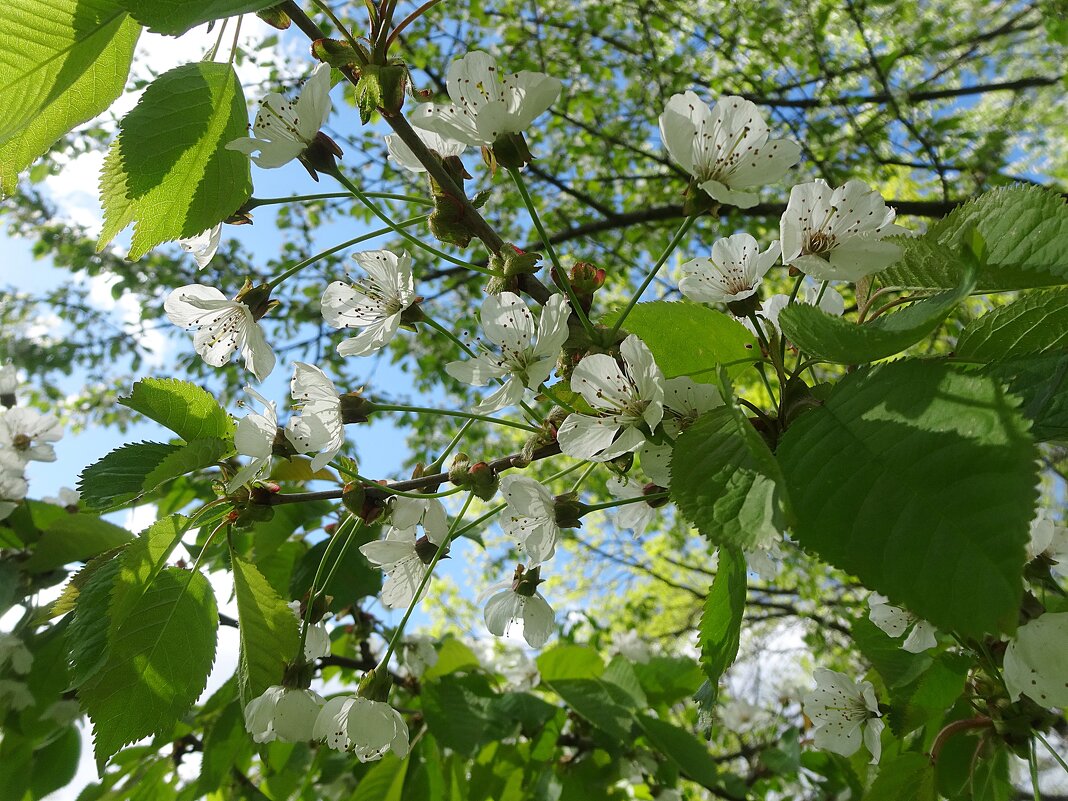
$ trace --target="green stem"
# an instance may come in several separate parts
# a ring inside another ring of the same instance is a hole
[[[324,585],[319,582],[334,545],[340,540],[342,535],[347,533],[347,527],[353,521],[360,519],[353,515],[349,515],[339,526],[327,543],[313,578],[308,594],[308,599],[296,656],[296,661],[303,662],[304,658],[304,651],[314,603],[318,593]]]
[[[222,39],[225,33],[229,19],[224,19],[220,27],[219,34],[211,50],[205,57],[204,61],[214,61],[217,56],[219,48],[220,48]]]
[[[689,216],[683,222],[655,264],[632,297],[612,328],[609,339],[613,339],[621,327],[626,318],[636,305],[659,271],[696,221],[697,216]]]
[[[573,413],[579,413],[578,410],[562,399],[557,396],[553,390],[544,383],[540,385],[539,390],[558,406],[564,408]]]
[[[399,404],[382,404],[375,402],[371,411],[391,411],[410,412],[441,415],[482,421],[519,429],[534,433],[541,433],[541,429],[522,423],[473,413]]]
[[[330,174],[344,186],[376,216],[400,236],[417,247],[426,251],[445,261],[486,275],[497,276],[495,272],[453,256],[420,240],[409,233],[395,223],[376,206],[366,194],[352,183],[338,168]]]
[[[580,487],[584,482],[587,477],[591,474],[598,464],[597,462],[591,462],[574,483],[570,491],[573,493],[577,492]]]
[[[243,19],[243,15],[237,16],[237,20],[233,40],[228,62],[231,66],[234,63],[238,47],[239,37],[241,30]]]
[[[322,10],[326,14],[337,29],[346,39],[356,53],[362,53],[361,48],[357,41],[340,20],[332,11],[324,0],[313,0],[314,4]]]
[[[390,232],[393,227],[378,229],[343,242],[317,254],[311,256],[295,264],[268,281],[267,285],[271,290],[306,267],[341,250]],[[424,215],[413,217],[396,224],[400,227],[412,226],[428,218]]]
[[[571,305],[572,309],[591,338],[595,338],[594,329],[574,290],[545,229],[520,171],[516,168],[509,168],[508,171],[521,195],[533,223],[555,269],[559,281],[563,284]]]
[[[411,616],[420,599],[423,592],[430,579],[437,564],[446,551],[451,540],[458,535],[457,527],[468,509],[474,497],[474,493],[469,493],[462,508],[454,520],[448,532],[439,545],[437,550],[415,592],[413,598],[400,622],[389,641],[386,651],[375,670],[380,671],[385,670]]]
[[[304,195],[297,195],[285,197],[251,198],[245,205],[245,209],[253,209],[263,206],[284,204],[299,201],[309,201],[348,198],[352,196],[350,192],[335,192]],[[366,192],[366,196],[370,198],[394,200],[433,207],[433,201],[425,198],[394,193],[374,192]]]
[[[623,499],[591,505],[586,505],[583,510],[583,514],[595,511],[636,503],[654,501],[668,497],[668,493],[664,492],[631,498]]]
[[[1039,731],[1034,732],[1036,737],[1046,748],[1066,773],[1068,773],[1068,763],[1052,746],[1042,735]]]
[[[339,554],[329,572],[323,581],[323,589],[328,587],[338,568],[343,562],[347,551],[361,529],[364,523],[363,519],[357,518],[357,522],[347,534],[347,536]]]
[[[450,442],[444,449],[441,454],[426,466],[425,472],[432,474],[440,471],[449,455],[462,439],[468,428],[474,424],[475,420],[467,420],[462,425]]]
[[[1041,794],[1039,784],[1039,778],[1036,748],[1034,739],[1029,741],[1028,758],[1029,772],[1032,784],[1034,801],[1041,801]]]
[[[428,0],[415,10],[399,23],[389,35],[385,42],[385,52],[387,53],[392,43],[401,32],[410,24],[424,14],[441,0]]]

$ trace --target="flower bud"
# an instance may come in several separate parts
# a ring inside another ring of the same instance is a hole
[[[370,54],[362,47],[358,50],[354,49],[350,43],[338,40],[324,38],[312,41],[311,50],[313,57],[320,61],[330,64],[334,68],[340,68],[358,65],[370,61]]]
[[[485,462],[478,462],[470,467],[468,474],[470,490],[479,498],[486,501],[491,500],[497,493],[500,484],[499,475]]]
[[[279,5],[256,12],[257,16],[269,25],[279,30],[287,30],[291,24],[291,20],[289,16],[283,9],[283,5]]]

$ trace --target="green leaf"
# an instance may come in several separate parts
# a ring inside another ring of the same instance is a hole
[[[503,714],[501,708],[494,704],[495,697],[484,677],[475,675],[460,676],[449,675],[423,685],[421,696],[424,714],[429,730],[440,744],[464,754],[470,754],[478,747],[494,740],[515,734],[516,724]]]
[[[157,520],[124,550],[118,560],[120,567],[116,579],[109,609],[110,631],[115,632],[127,619],[165,565],[168,558],[180,541],[188,526],[188,519],[178,514]]]
[[[624,326],[625,330],[638,336],[649,348],[666,378],[689,374],[695,381],[709,383],[716,381],[715,366],[757,358],[759,353],[754,336],[736,320],[726,314],[698,304],[681,302],[654,301],[635,305],[627,317]],[[621,312],[613,311],[604,316],[602,324],[612,326]],[[727,368],[732,376],[747,369],[747,364],[737,364]]]
[[[124,445],[83,470],[78,483],[82,503],[89,508],[104,511],[118,508],[142,497],[166,481],[188,473],[214,465],[221,459],[233,453],[233,442],[216,439],[201,439],[181,445],[146,442]]]
[[[240,83],[231,65],[209,62],[182,65],[163,74],[146,88],[138,103],[120,123],[120,133],[106,157],[101,179],[101,196],[105,219],[98,245],[100,250],[131,222],[135,224],[129,257],[136,260],[159,243],[196,235],[230,216],[251,194],[250,163],[246,155],[224,149],[227,143],[247,134],[248,118]]]
[[[1009,801],[1016,796],[1015,789],[1011,780],[1008,749],[1002,746],[996,748],[993,754],[980,760],[975,767],[971,780],[971,801]]]
[[[956,355],[961,358],[982,361],[994,361],[1029,356],[1055,350],[1063,350],[1068,344],[1068,288],[1028,294],[1011,304],[996,309],[978,318],[965,327],[957,342]]]
[[[617,689],[617,695],[613,695],[607,684],[596,679],[563,678],[547,681],[542,676],[542,683],[546,685],[562,698],[567,705],[588,722],[622,742],[629,742],[631,725],[633,720],[630,710],[619,702],[626,693]]]
[[[887,719],[895,734],[903,736],[929,723],[940,724],[946,712],[960,697],[964,689],[965,680],[972,663],[968,657],[958,654],[943,653],[937,657],[926,671],[909,685],[890,690],[891,711]]]
[[[0,144],[7,143],[52,104],[69,105],[73,99],[68,94],[86,73],[109,68],[121,74],[121,78],[98,76],[105,86],[120,82],[112,99],[121,91],[137,36],[137,26],[132,24],[120,3],[115,0],[13,0],[4,7],[3,25],[0,31],[0,93],[4,98],[4,114],[0,122]]]
[[[937,801],[938,796],[935,787],[934,767],[930,758],[925,754],[906,752],[880,765],[878,774],[871,788],[864,797],[864,801],[901,801],[905,799],[912,801]]]
[[[979,272],[977,287],[978,291],[999,291],[1024,289],[1068,283],[1068,208],[1060,195],[1048,189],[1032,186],[1014,186],[990,191],[956,209],[921,237],[902,237],[895,239],[904,249],[902,261],[877,275],[881,285],[915,289],[948,289],[959,285],[967,267],[958,254],[961,237],[971,228],[978,231],[989,248],[985,264]]]
[[[251,12],[260,11],[279,4],[279,0],[122,0],[122,4],[128,9],[131,15],[153,32],[177,36],[202,23]]]
[[[78,596],[70,624],[67,628],[66,636],[70,660],[72,684],[76,687],[80,686],[95,674],[104,664],[107,658],[108,642],[108,614],[111,594],[119,569],[119,559],[113,558],[90,572]]]
[[[1068,357],[1068,353],[1054,353],[1012,360],[995,364],[981,372],[1005,383],[1010,392],[1022,400],[1021,413],[1032,422],[1031,432],[1034,439],[1039,442],[1068,439]]]
[[[459,671],[477,669],[481,666],[478,658],[468,646],[453,637],[447,637],[442,642],[438,652],[438,658],[435,664],[426,669],[422,677],[422,681],[428,681]]]
[[[296,618],[283,599],[273,589],[254,565],[245,561],[231,551],[231,558],[238,610],[241,651],[238,676],[242,702],[246,702],[262,694],[269,686],[281,683],[286,664],[296,659],[299,647],[299,626]]]
[[[713,757],[706,747],[691,733],[668,722],[645,715],[638,715],[637,719],[648,741],[661,753],[669,758],[679,769],[687,777],[709,789],[719,789],[721,785],[720,776]]]
[[[700,666],[694,660],[686,657],[653,656],[647,662],[634,664],[633,668],[650,703],[671,705],[685,698],[692,697],[705,680]]]
[[[78,768],[82,739],[80,731],[74,726],[67,726],[47,744],[35,751],[29,763],[30,769],[30,797],[36,801],[64,787],[73,780]]]
[[[365,526],[350,535],[354,539],[344,552],[338,567],[323,589],[324,594],[332,597],[328,608],[336,612],[362,598],[376,596],[382,587],[382,571],[372,568],[358,547],[377,538],[378,528],[371,526]],[[323,558],[324,553],[329,541],[324,539],[307,551],[295,566],[289,588],[291,598],[301,598],[310,588],[316,571]]]
[[[882,678],[887,687],[892,690],[912,682],[932,665],[932,657],[925,653],[914,654],[902,649],[902,638],[892,639],[865,616],[854,621],[851,630],[851,635],[859,651],[872,665]]]
[[[403,795],[404,783],[410,760],[401,760],[392,754],[387,754],[382,760],[374,764],[368,772],[361,778],[355,792],[350,796],[350,801],[401,801]]]
[[[625,657],[621,654],[617,654],[612,659],[602,675],[602,680],[619,688],[630,697],[632,705],[636,708],[645,708],[649,705],[647,699],[634,669],[634,665]]]
[[[67,514],[54,521],[44,530],[40,539],[36,544],[32,555],[23,565],[24,569],[32,574],[46,572],[70,563],[83,561],[124,544],[133,538],[128,530],[89,514]]]
[[[1021,595],[1024,549],[1036,500],[1037,454],[1015,400],[995,380],[960,372],[945,363],[906,361],[860,370],[845,377],[835,388],[825,405],[800,416],[781,439],[778,454],[797,518],[793,532],[800,544],[938,627],[970,636],[1014,629]]]
[[[715,696],[718,689],[718,682],[737,656],[740,640],[740,632],[747,594],[747,567],[744,555],[738,547],[720,546],[718,566],[703,612],[699,627],[699,645],[701,652],[701,664]]]
[[[232,439],[235,427],[233,419],[211,394],[195,384],[177,379],[160,379],[146,378],[135,383],[129,397],[119,397],[118,403],[142,414],[166,427],[187,442],[199,439]]]
[[[956,289],[909,305],[900,311],[884,314],[859,326],[839,316],[831,315],[814,306],[797,303],[789,305],[780,312],[779,321],[783,333],[805,353],[832,362],[844,364],[864,364],[894,355],[921,341],[937,330],[947,316],[975,287],[975,270],[967,270]]]
[[[106,663],[79,690],[79,697],[94,726],[94,746],[98,767],[102,767],[115,752],[130,742],[166,730],[186,712],[203,690],[215,656],[218,613],[210,584],[201,573],[166,567],[135,606],[129,618],[114,634]]]
[[[0,122],[0,196],[14,194],[19,174],[68,131],[104,112],[123,91],[140,29],[115,0],[15,0],[4,8],[4,23],[0,30],[0,72],[5,73],[2,90],[5,101],[5,116]]]
[[[597,650],[588,646],[564,643],[557,645],[541,653],[536,659],[536,665],[542,679],[548,681],[559,679],[584,678],[599,678],[604,672],[605,667],[601,657]]]
[[[786,503],[781,471],[766,443],[736,405],[730,403],[699,416],[697,421],[677,438],[671,457],[671,496],[683,514],[714,544],[748,547],[776,536],[786,527]]]
[[[73,575],[64,587],[60,595],[40,618],[42,622],[65,614],[75,609],[78,600],[89,580],[101,567],[116,560],[126,545],[123,545],[99,555],[88,562],[83,568]]]

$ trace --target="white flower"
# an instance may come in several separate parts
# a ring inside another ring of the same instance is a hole
[[[494,593],[485,604],[484,617],[488,630],[496,636],[507,636],[515,625],[521,621],[523,637],[531,648],[540,648],[549,638],[554,630],[555,614],[545,598],[536,590],[530,595],[519,593],[517,587],[529,592],[529,585],[538,579],[535,567],[533,580],[524,578],[523,567],[518,567],[513,581],[491,586],[486,594]]]
[[[1068,653],[1068,612],[1051,613],[1047,612],[1020,627],[1006,649],[1003,664],[1003,677],[1011,699],[1015,701],[1023,694],[1042,705],[1060,708],[1068,707],[1068,663],[1065,658]]]
[[[70,508],[77,507],[80,502],[80,492],[66,487],[61,487],[58,491],[56,496],[50,496],[42,498],[42,502],[47,503],[65,508]]]
[[[750,731],[756,727],[768,723],[771,717],[768,711],[743,699],[731,699],[720,707],[718,711],[719,719],[724,728],[736,734],[740,734]]]
[[[447,88],[452,104],[425,103],[417,106],[411,117],[411,125],[437,133],[446,138],[476,147],[491,147],[502,136],[521,133],[557,100],[562,87],[560,80],[537,72],[525,71],[509,75],[500,73],[492,56],[480,51],[474,51],[451,63],[447,73]]]
[[[334,384],[319,367],[302,362],[295,362],[291,388],[292,396],[301,413],[290,418],[286,426],[286,437],[299,453],[319,452],[311,464],[312,471],[316,472],[326,466],[339,452],[345,440],[345,432],[340,405],[340,396]]]
[[[724,96],[710,108],[694,92],[673,95],[659,121],[661,138],[672,159],[695,179],[702,190],[716,201],[746,209],[757,204],[759,197],[756,192],[738,191],[750,187],[757,187],[778,181],[800,158],[800,147],[790,140],[770,139],[770,131],[755,104],[737,96]]]
[[[331,749],[353,752],[362,763],[379,759],[389,750],[403,759],[409,751],[409,736],[407,726],[398,712],[387,703],[374,701],[357,696],[333,698],[325,702],[314,725],[313,739],[324,741]]]
[[[823,288],[823,293],[821,298],[819,286],[809,286],[794,301],[816,306],[823,311],[834,316],[841,316],[845,309],[845,302],[843,296],[833,288],[829,286]],[[756,312],[756,316],[763,321],[761,326],[766,336],[770,336],[771,330],[781,333],[778,322],[779,313],[789,304],[789,294],[777,294],[771,296],[762,302],[760,309]],[[744,318],[739,321],[751,332],[755,335],[756,331],[750,319]]]
[[[620,346],[624,369],[612,357],[605,354],[591,354],[581,360],[572,374],[571,389],[582,395],[593,408],[606,414],[596,417],[577,413],[569,415],[559,428],[558,439],[561,449],[567,455],[594,461],[606,461],[639,448],[647,440],[642,426],[650,430],[656,427],[663,418],[663,376],[647,346],[634,335],[629,335]]]
[[[11,363],[0,365],[0,396],[9,395],[14,395],[18,388],[18,379],[16,367]]]
[[[618,528],[631,530],[635,538],[641,537],[647,527],[657,516],[657,511],[647,503],[635,502],[615,507],[614,512],[615,522]],[[614,477],[607,481],[607,488],[612,496],[619,499],[630,499],[644,496],[644,487],[637,481],[627,481]]]
[[[855,281],[886,268],[901,256],[901,247],[883,239],[888,236],[908,232],[894,223],[896,212],[885,205],[883,198],[862,181],[852,180],[834,190],[822,178],[812,182],[794,186],[780,222],[780,237],[784,263],[820,280],[834,280]]]
[[[244,389],[247,394],[265,407],[263,413],[252,412],[239,421],[236,427],[234,438],[234,446],[239,455],[250,457],[251,462],[238,470],[226,487],[228,493],[234,492],[238,487],[261,478],[270,467],[274,444],[278,430],[276,404],[268,400],[250,386],[246,385]]]
[[[33,408],[20,406],[0,410],[0,456],[4,457],[0,468],[10,472],[14,472],[31,460],[47,462],[55,461],[56,455],[52,443],[59,441],[63,437],[62,425],[55,415],[42,413]]]
[[[503,642],[494,638],[476,640],[473,644],[473,649],[485,668],[504,677],[507,688],[514,690],[528,690],[539,684],[540,676],[536,665],[520,647],[509,646]]]
[[[406,252],[397,255],[385,250],[356,252],[353,257],[368,275],[367,279],[350,284],[340,281],[332,282],[321,297],[322,314],[326,322],[336,328],[362,328],[361,334],[340,343],[336,349],[340,356],[363,356],[375,353],[391,341],[399,328],[403,312],[416,301],[410,255]]]
[[[618,654],[633,662],[644,664],[649,662],[652,656],[652,652],[649,643],[642,639],[633,628],[620,633],[613,633],[609,653]]]
[[[403,641],[403,659],[410,675],[418,678],[429,668],[437,664],[438,656],[434,639],[426,635],[417,634],[406,636]]]
[[[692,425],[701,414],[723,405],[723,400],[718,389],[712,384],[694,382],[690,377],[682,376],[664,380],[664,407],[663,430],[673,438]],[[646,442],[637,451],[642,469],[651,480],[660,486],[666,487],[670,486],[670,462],[672,445]]]
[[[317,623],[309,626],[305,639],[304,652],[304,660],[309,661],[330,655],[331,651],[331,641],[326,626],[322,623]],[[303,624],[300,601],[292,601],[287,604],[299,624]]]
[[[871,764],[877,764],[881,753],[881,733],[884,727],[873,685],[866,681],[855,683],[848,676],[825,668],[817,668],[813,674],[817,687],[803,698],[806,715],[815,722],[814,739],[816,747],[846,756],[851,756],[864,744],[872,755]]]
[[[1026,549],[1028,562],[1040,557],[1068,569],[1068,527],[1057,524],[1050,516],[1047,509],[1041,508],[1030,524],[1030,538]]]
[[[275,364],[275,357],[250,308],[240,301],[227,299],[217,288],[192,283],[172,291],[165,302],[165,311],[171,322],[185,329],[195,329],[194,348],[205,362],[214,367],[220,367],[227,363],[235,351],[239,350],[247,368],[262,382],[271,372]]]
[[[560,528],[556,521],[555,500],[549,489],[534,479],[527,476],[512,474],[501,479],[500,490],[507,504],[501,518],[501,524],[507,534],[517,540],[519,548],[528,555],[531,565],[542,563],[553,557],[556,543],[560,535]]]
[[[17,506],[17,502],[24,499],[28,491],[28,482],[20,473],[12,472],[6,469],[0,469],[0,519],[4,519],[10,515]]]
[[[746,232],[719,239],[713,244],[710,258],[697,258],[684,263],[681,268],[685,274],[679,283],[680,292],[693,300],[705,303],[728,303],[745,299],[755,294],[763,278],[776,263],[781,253],[778,241],[774,241],[765,251],[761,252],[757,240]]]
[[[404,169],[414,173],[423,173],[427,170],[416,157],[410,148],[395,134],[390,134],[385,137],[389,159],[400,165]],[[416,133],[429,150],[433,151],[442,158],[458,157],[462,156],[467,147],[464,143],[449,139],[429,130],[417,130]]]
[[[0,632],[0,670],[9,662],[14,672],[20,674],[25,674],[29,672],[32,666],[34,658],[22,639],[14,634]]]
[[[938,645],[934,627],[926,621],[919,619],[904,609],[887,603],[888,599],[879,593],[872,593],[868,599],[870,610],[868,619],[891,638],[901,637],[911,627],[911,631],[901,648],[911,653],[921,653]]]
[[[323,698],[310,689],[299,689],[275,685],[270,687],[260,696],[250,701],[244,709],[244,714],[246,729],[259,744],[279,740],[287,742],[303,742],[313,739],[313,728],[323,703]]]
[[[563,295],[554,294],[542,309],[535,338],[534,320],[527,306],[519,296],[509,292],[503,292],[499,295],[489,294],[481,306],[480,319],[486,337],[501,349],[499,355],[484,347],[482,353],[472,360],[451,362],[445,365],[446,371],[459,381],[483,387],[491,380],[506,379],[501,387],[474,408],[474,412],[484,414],[519,403],[522,399],[524,388],[536,389],[548,379],[568,334],[569,305]]]
[[[329,94],[331,88],[330,65],[323,63],[317,66],[303,87],[296,101],[289,101],[280,93],[270,93],[263,100],[252,129],[256,138],[243,137],[228,143],[227,149],[245,153],[261,168],[277,168],[300,156],[312,143],[328,117],[332,107]],[[259,155],[251,155],[258,150]]]
[[[25,683],[8,679],[0,679],[0,711],[9,708],[15,711],[20,711],[34,705],[36,700]]]
[[[770,581],[777,577],[783,557],[783,553],[778,543],[772,541],[765,544],[759,544],[750,549],[742,550],[747,564],[747,570],[752,572],[765,581]]]
[[[178,243],[182,250],[193,255],[199,269],[205,268],[210,262],[216,253],[220,243],[221,237],[222,223],[219,224],[192,237],[178,240]]]
[[[394,500],[392,524],[384,540],[364,544],[359,548],[371,564],[382,569],[388,576],[381,594],[382,603],[390,609],[408,606],[412,601],[434,555],[448,533],[448,524],[445,509],[438,499],[414,499],[397,496]],[[416,537],[418,526],[423,527],[424,537]]]

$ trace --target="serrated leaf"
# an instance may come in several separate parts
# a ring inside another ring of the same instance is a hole
[[[879,772],[871,788],[864,797],[865,801],[901,801],[905,799],[912,801],[936,801],[934,766],[931,759],[925,754],[906,752],[880,765]]]
[[[193,383],[172,378],[164,379],[147,378],[134,383],[130,396],[118,398],[119,403],[159,423],[187,442],[199,439],[232,439],[235,427],[233,419],[211,394]]]
[[[666,378],[687,375],[700,382],[711,383],[717,380],[716,366],[731,363],[729,374],[735,375],[747,369],[748,365],[732,363],[758,358],[759,352],[755,338],[745,327],[728,315],[699,304],[680,302],[654,301],[637,304],[626,317],[623,328],[639,337],[649,348]],[[614,311],[605,315],[602,324],[613,325],[620,312]]]
[[[941,629],[971,636],[1014,629],[1020,601],[1025,546],[1037,496],[1037,453],[1015,401],[995,380],[963,373],[945,363],[906,361],[859,370],[843,378],[824,405],[799,417],[782,438],[777,452],[797,519],[793,532],[800,544]]]
[[[955,353],[959,358],[979,361],[993,361],[1023,357],[1063,349],[1068,345],[1068,288],[1031,293],[1008,305],[996,309],[972,321],[959,336]]]
[[[947,710],[957,702],[963,692],[966,677],[972,664],[969,658],[960,654],[943,653],[939,655],[921,675],[908,685],[890,691],[891,710],[887,718],[892,729],[897,736],[903,736],[929,723],[939,724]]]
[[[6,5],[0,29],[0,73],[4,74],[5,119],[0,120],[0,196],[14,194],[19,174],[71,129],[101,113],[122,93],[141,28],[114,0],[17,0]]]
[[[570,708],[594,726],[622,742],[629,742],[633,718],[629,709],[620,702],[626,694],[618,689],[619,696],[614,696],[610,691],[610,685],[597,679],[564,678],[545,681],[543,676],[543,683],[559,695]]]
[[[180,541],[188,526],[188,519],[178,514],[157,520],[136,538],[123,552],[118,561],[120,565],[109,609],[110,629],[113,633],[124,623],[164,566],[171,553]]]
[[[44,621],[63,615],[75,609],[77,602],[89,579],[104,565],[116,559],[126,546],[124,545],[104,553],[89,561],[84,567],[71,577],[64,586],[60,595],[40,618],[42,626]]]
[[[971,227],[978,231],[989,248],[986,263],[979,273],[977,287],[978,291],[1001,291],[1034,288],[1068,283],[1068,206],[1059,194],[1048,189],[1032,186],[1014,186],[990,191],[956,209],[918,238],[902,237],[894,239],[904,250],[902,261],[877,275],[881,285],[913,289],[947,289],[958,286],[967,266],[958,256],[960,237]]]
[[[1011,360],[994,364],[983,370],[983,373],[1005,383],[1010,392],[1022,400],[1021,413],[1032,422],[1031,433],[1034,439],[1039,442],[1068,439],[1068,353],[1062,352]]]
[[[252,191],[248,156],[226,149],[225,145],[247,133],[248,116],[240,83],[231,65],[209,62],[182,65],[163,74],[146,88],[138,103],[120,122],[120,133],[108,153],[101,176],[101,197],[105,220],[97,247],[101,249],[129,224],[135,223],[129,258],[136,259],[163,242],[194,236],[227,218],[243,204]]]
[[[43,531],[41,537],[35,545],[33,553],[23,566],[30,573],[46,572],[76,561],[83,561],[115,548],[132,539],[132,534],[127,530],[92,515],[79,513],[66,515],[55,520]]]
[[[671,496],[681,511],[709,541],[715,544],[748,547],[776,536],[786,528],[786,497],[781,472],[767,445],[738,407],[731,403],[704,414],[676,439],[671,458]]]
[[[297,659],[299,644],[299,629],[297,620],[283,598],[278,595],[254,565],[242,559],[231,551],[231,557],[238,610],[241,650],[238,675],[242,704],[260,695],[270,686],[281,683],[286,664]]]
[[[501,709],[494,704],[495,696],[484,677],[476,675],[463,676],[447,675],[434,682],[430,682],[423,686],[422,694],[423,710],[428,728],[438,742],[463,754],[470,754],[478,747],[494,740],[513,735],[517,728],[516,724],[501,713]]]
[[[106,663],[79,690],[79,699],[93,723],[96,761],[100,768],[123,746],[143,737],[164,731],[186,712],[203,690],[215,656],[218,615],[215,599],[209,581],[200,573],[167,567],[159,573],[152,585],[135,606],[129,618],[113,635]]]
[[[5,5],[0,34],[0,93],[4,98],[4,115],[0,122],[0,144],[8,142],[51,104],[66,102],[64,96],[85,73],[107,63],[106,59],[99,64],[113,42],[124,43],[132,50],[130,22],[120,3],[115,0],[13,0]]]
[[[967,270],[958,288],[909,305],[902,310],[886,314],[860,325],[851,322],[842,317],[831,315],[812,305],[795,303],[789,305],[780,312],[779,321],[783,333],[805,353],[827,361],[843,364],[864,364],[898,354],[934,333],[953,309],[971,292],[975,285],[975,270]]]
[[[854,621],[851,630],[851,635],[859,651],[881,676],[889,690],[911,683],[932,665],[932,657],[926,653],[911,653],[902,649],[902,638],[892,639],[865,616]]]
[[[638,715],[637,719],[646,737],[657,751],[669,758],[688,778],[709,789],[720,789],[721,783],[715,760],[704,744],[699,741],[693,734],[671,723],[645,715]]]
[[[179,445],[148,442],[129,444],[119,448],[83,470],[78,483],[82,503],[89,508],[104,511],[118,508],[142,497],[166,481],[188,473],[214,465],[221,459],[233,453],[232,442],[215,439],[202,439]]]
[[[78,596],[72,617],[66,633],[73,686],[78,687],[94,675],[105,664],[108,647],[108,612],[111,594],[119,568],[118,558],[113,558],[90,572]]]
[[[177,36],[202,23],[251,12],[260,11],[279,4],[278,0],[122,0],[122,4],[128,9],[131,15],[153,32]]]
[[[747,567],[744,555],[738,547],[720,546],[717,571],[705,603],[698,631],[698,644],[701,654],[701,664],[714,696],[718,690],[718,682],[737,656],[740,642],[740,631],[744,613],[747,590]]]

